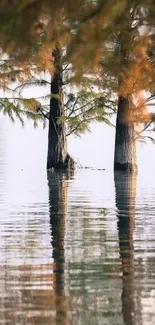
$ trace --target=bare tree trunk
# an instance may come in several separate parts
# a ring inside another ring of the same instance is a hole
[[[56,49],[53,55],[54,60],[55,64],[55,71],[51,81],[51,90],[50,109],[49,122],[48,145],[47,168],[48,169],[60,169],[64,170],[69,169],[74,169],[74,162],[72,158],[68,155],[67,150],[67,142],[65,128],[65,122],[58,123],[58,119],[64,115],[63,95],[62,92],[62,74],[61,59],[61,55],[59,49]]]
[[[136,158],[136,143],[135,138],[134,125],[129,119],[130,104],[130,100],[131,99],[120,96],[119,99],[118,104],[118,108],[116,126],[115,148],[114,161],[114,170],[124,170],[133,171],[137,169]]]

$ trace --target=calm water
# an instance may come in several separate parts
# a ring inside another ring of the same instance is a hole
[[[153,325],[155,321],[155,208],[155,185],[153,181],[153,170],[144,169],[144,152],[141,156],[141,163],[139,173],[132,176],[120,173],[113,174],[111,167],[107,165],[105,171],[80,170],[71,176],[58,173],[46,173],[45,169],[46,141],[46,134],[41,135],[31,129],[22,131],[0,121],[0,267],[0,324],[25,325],[104,325]]]

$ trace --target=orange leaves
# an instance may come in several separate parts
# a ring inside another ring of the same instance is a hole
[[[126,5],[126,1],[122,0],[113,0],[111,1],[97,2],[90,8],[86,16],[83,20],[79,25],[69,45],[69,51],[68,51],[70,59],[74,66],[76,70],[83,69],[83,68],[90,72],[90,71],[94,72],[97,71],[100,66],[100,64],[107,55],[110,50],[110,44],[114,37],[114,34],[116,30],[115,21],[118,15],[125,9]]]
[[[36,58],[36,67],[39,73],[39,71],[43,71],[52,73],[54,70],[54,68],[52,56],[52,49],[49,50],[48,46],[42,46]]]
[[[126,105],[122,108],[120,119],[122,123],[127,124],[134,124],[138,127],[143,123],[149,123],[151,119],[151,115],[148,108],[147,104],[148,104],[145,92],[143,91],[141,91],[135,95],[129,95],[125,97],[120,96],[122,97],[119,98],[124,98],[124,101],[126,101]]]
[[[121,74],[120,72],[121,81],[119,89],[119,94],[123,96],[126,96],[130,94],[135,94],[145,89],[147,91],[151,82],[153,79],[153,71],[151,63],[147,55],[147,53],[149,46],[149,36],[139,36],[136,41],[132,44],[132,51],[129,55],[129,59],[127,61],[127,65],[123,67]]]
[[[141,62],[137,63],[135,62],[131,64],[129,68],[123,70],[125,71],[121,73],[121,80],[122,80],[121,84],[119,88],[119,94],[126,97],[129,94],[135,94],[140,91],[144,89],[147,91],[149,87],[150,80],[152,79],[152,72],[150,64],[146,58],[144,58]]]

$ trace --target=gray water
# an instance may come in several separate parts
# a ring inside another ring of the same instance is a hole
[[[25,325],[69,325],[73,324],[80,325],[118,325],[153,325],[155,321],[155,240],[155,185],[153,181],[153,173],[147,173],[147,169],[142,171],[142,164],[138,174],[131,175],[119,173],[113,174],[111,167],[107,167],[105,171],[88,169],[84,170],[78,170],[72,175],[57,173],[46,173],[45,164],[46,156],[45,135],[40,136],[36,147],[37,134],[32,131],[16,129],[1,123],[0,140],[0,324]]]

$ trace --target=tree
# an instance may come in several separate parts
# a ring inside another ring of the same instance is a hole
[[[100,122],[110,123],[109,120],[109,116],[114,113],[114,108],[108,106],[108,102],[105,94],[99,92],[99,87],[94,91],[93,87],[95,82],[92,78],[81,78],[77,88],[77,82],[74,81],[74,74],[70,78],[71,69],[63,61],[63,57],[57,47],[53,53],[54,66],[51,75],[51,81],[42,78],[38,74],[37,78],[33,75],[33,71],[29,70],[29,74],[23,74],[25,73],[22,69],[18,70],[10,71],[5,68],[3,73],[1,73],[3,83],[2,88],[7,92],[7,96],[9,92],[13,93],[12,97],[6,97],[1,98],[1,103],[0,108],[2,113],[9,116],[12,122],[16,121],[14,117],[18,118],[22,125],[24,125],[24,117],[33,119],[35,128],[40,120],[46,125],[46,118],[49,122],[48,150],[47,165],[47,169],[74,169],[74,162],[67,152],[67,136],[74,132],[77,136],[89,129],[89,125],[92,120],[96,120]],[[49,94],[35,98],[27,98],[23,97],[23,91],[25,88],[34,86],[45,87],[50,85],[50,94]],[[14,84],[15,79],[19,83],[13,87],[12,80]],[[44,99],[50,101],[50,105],[44,103]],[[5,60],[5,64],[10,65],[10,60]],[[66,133],[66,122],[68,126]],[[31,69],[31,66],[26,68]]]
[[[58,46],[53,53],[53,59],[55,63],[55,70],[51,80],[51,93],[50,106],[49,123],[48,146],[47,169],[74,169],[74,161],[67,152],[66,126],[64,122],[69,122],[70,129],[68,135],[72,133],[80,134],[88,128],[91,121],[94,119],[100,122],[103,121],[110,124],[109,117],[113,112],[113,106],[109,107],[106,101],[106,95],[99,92],[99,86],[97,89],[97,82],[96,85],[97,91],[90,89],[95,81],[87,78],[87,86],[82,78],[79,79],[82,84],[80,91],[80,85],[74,79],[74,74],[70,79],[67,73],[65,78],[63,71],[63,56]],[[73,86],[75,82],[77,94],[76,95],[75,90],[71,93],[66,91],[67,100],[66,105],[67,110],[65,114],[64,90],[64,86],[66,89],[71,84]]]
[[[99,79],[107,99],[107,95],[109,95],[109,106],[113,101],[117,106],[117,114],[114,169],[127,169],[131,170],[136,168],[135,129],[135,125],[144,122],[150,122],[150,117],[146,110],[147,102],[154,98],[154,36],[154,0],[114,0],[110,2],[106,0],[86,1],[78,0],[75,5],[70,1],[62,1],[52,2],[45,0],[43,6],[39,0],[27,2],[23,0],[21,5],[18,0],[4,4],[2,1],[2,13],[0,17],[0,26],[3,25],[1,31],[1,47],[9,56],[14,58],[17,67],[25,60],[25,67],[31,63],[35,72],[42,71],[53,71],[53,65],[51,61],[51,52],[58,46],[65,54],[65,61],[72,64],[72,72],[74,76],[74,82],[80,80],[85,76],[90,77],[94,75]],[[21,32],[22,42],[16,29],[17,24],[22,25]],[[29,12],[29,17],[28,22],[29,26],[22,24]],[[16,19],[14,27],[12,32],[12,25],[15,17]],[[6,45],[11,43],[11,47]],[[145,92],[145,96],[140,95]]]
[[[65,116],[64,109],[63,95],[62,84],[62,68],[61,53],[58,47],[53,53],[53,55],[55,66],[55,70],[51,79],[51,93],[50,106],[49,121],[48,144],[47,168],[48,169],[74,169],[74,162],[67,152],[67,145],[66,138],[65,125],[64,121],[59,119]]]
[[[105,110],[109,108],[104,97],[97,91],[93,90],[92,85],[99,88],[95,80],[89,76],[80,76],[76,75],[70,65],[66,50],[69,43],[68,35],[70,31],[74,29],[71,23],[73,19],[77,18],[77,6],[72,6],[69,10],[68,3],[64,3],[64,9],[58,4],[52,4],[52,9],[50,3],[46,2],[45,7],[38,7],[39,1],[27,4],[24,0],[22,6],[17,0],[15,5],[14,0],[10,3],[2,6],[3,17],[0,18],[0,23],[3,22],[2,35],[2,45],[3,50],[2,55],[6,52],[9,58],[7,65],[11,61],[15,68],[13,71],[7,70],[3,63],[4,70],[3,77],[5,87],[8,86],[10,79],[16,79],[23,83],[18,88],[36,83],[34,75],[43,71],[51,74],[50,113],[44,111],[42,103],[34,98],[29,99],[25,98],[16,98],[16,112],[19,112],[19,104],[23,103],[28,110],[31,106],[31,113],[27,116],[49,118],[48,152],[47,163],[47,168],[62,169],[73,168],[74,162],[67,152],[66,137],[66,127],[65,123],[68,122],[69,129],[68,135],[74,131],[79,134],[88,128],[91,121],[95,119],[109,123],[108,114]],[[12,22],[16,27],[17,21],[21,24],[21,17],[25,18],[30,12],[29,25],[27,31],[23,25],[20,32],[21,41],[20,41],[18,30],[14,27],[11,33]],[[69,92],[65,91],[65,96],[63,96],[64,86],[66,89],[70,84],[75,91]],[[64,64],[69,66],[67,78],[64,78]],[[11,106],[15,103],[11,103],[9,111],[10,117],[12,116]],[[78,17],[81,16],[82,11],[78,10]],[[39,84],[45,85],[46,83],[39,81]],[[65,106],[63,97],[67,98]],[[21,117],[22,109],[20,112],[19,117],[22,121]],[[114,109],[110,108],[110,115]],[[12,41],[10,40],[13,33]],[[106,106],[104,111],[103,106]]]
[[[152,117],[147,110],[147,104],[155,98],[154,79],[155,66],[154,49],[155,32],[154,23],[155,14],[153,1],[123,1],[119,0],[110,2],[100,0],[96,2],[96,11],[84,19],[77,29],[73,40],[70,46],[70,53],[74,67],[78,70],[85,65],[87,69],[91,70],[91,66],[96,69],[98,73],[102,73],[103,77],[103,89],[109,89],[113,92],[112,97],[116,99],[117,105],[116,135],[115,144],[114,169],[133,170],[137,168],[136,163],[136,140],[135,125],[145,122],[149,124]],[[78,53],[79,60],[76,59],[77,55],[75,47]]]

